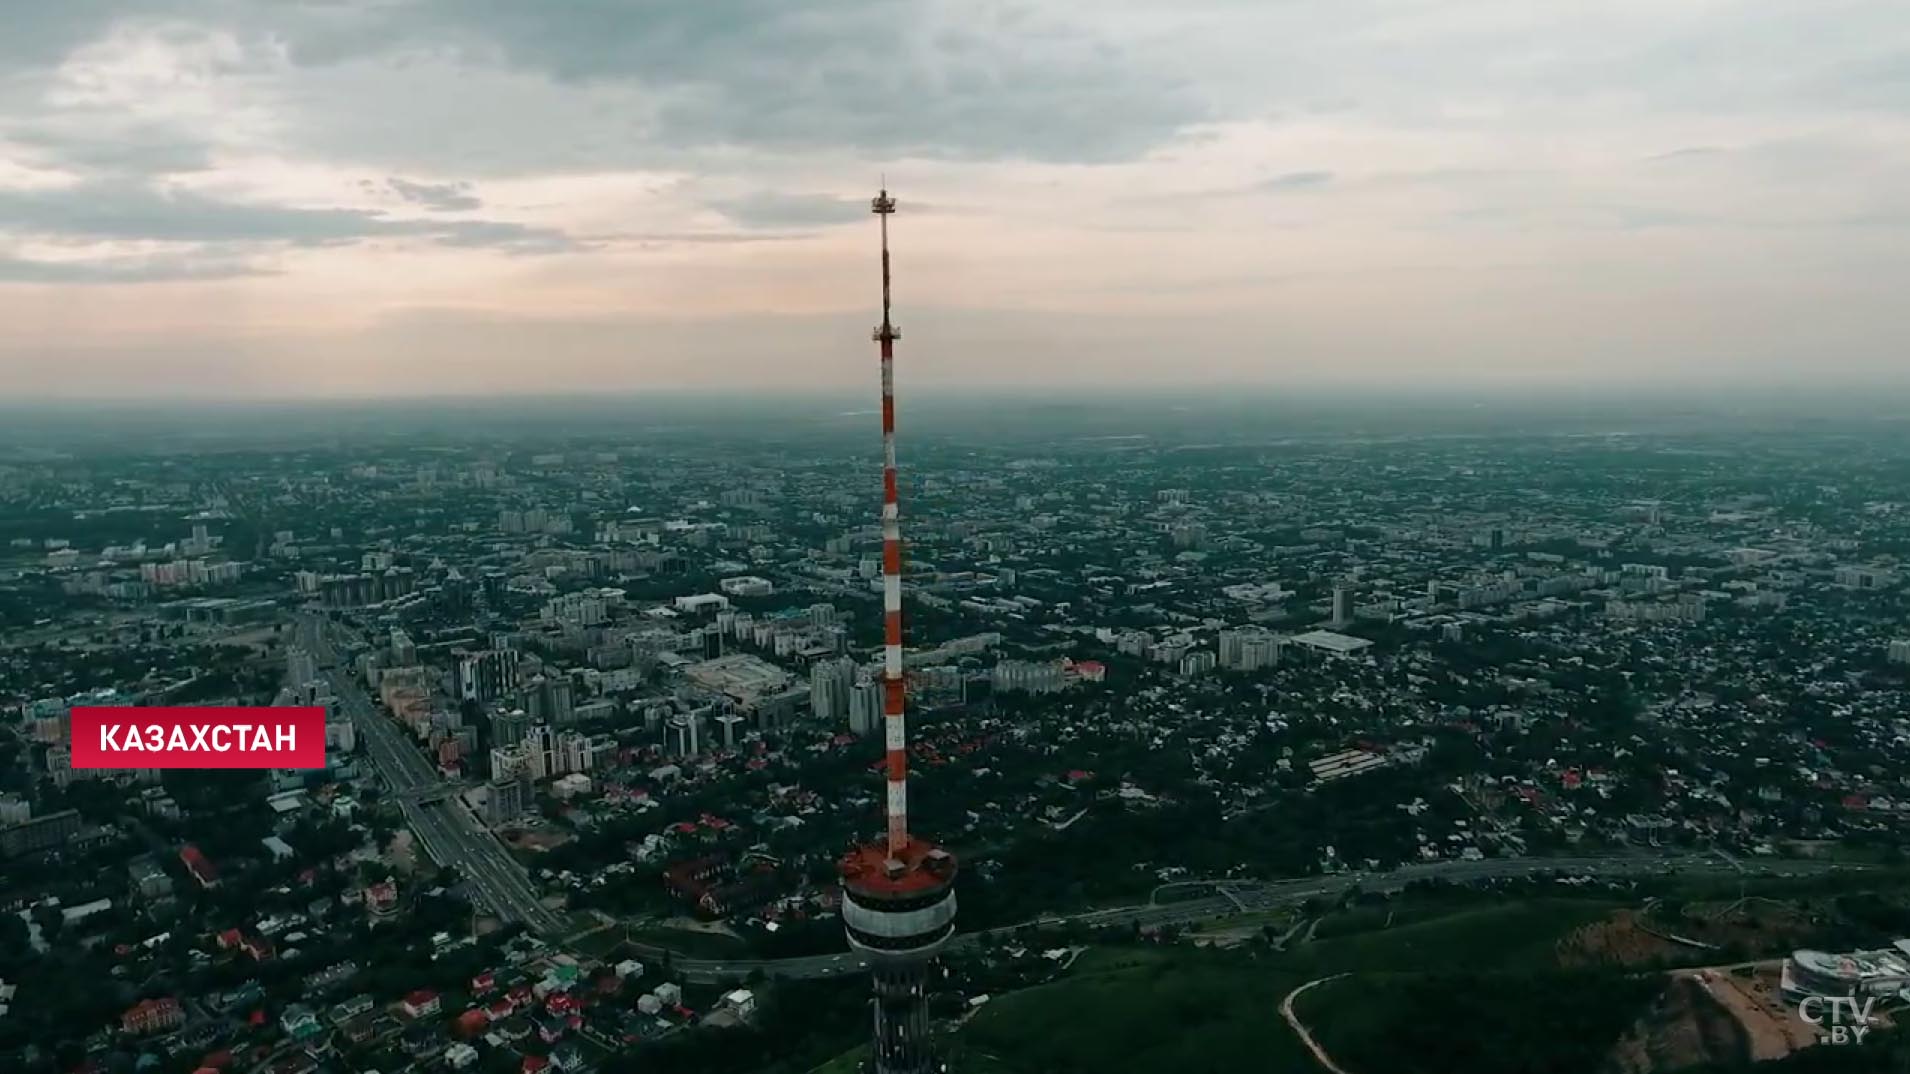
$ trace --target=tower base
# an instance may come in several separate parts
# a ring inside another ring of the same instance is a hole
[[[891,855],[885,846],[864,846],[851,851],[842,861],[842,915],[849,945],[868,959],[873,989],[873,1056],[864,1066],[872,1074],[934,1074],[943,1068],[932,1047],[927,999],[934,959],[953,934],[956,903],[953,885],[957,865],[953,856],[923,840],[911,839],[901,852]]]

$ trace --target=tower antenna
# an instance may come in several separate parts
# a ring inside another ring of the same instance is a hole
[[[896,453],[893,369],[894,345],[902,334],[893,322],[888,220],[897,207],[884,184],[870,206],[881,222],[882,321],[871,333],[879,345],[882,395],[883,491],[881,518],[883,541],[884,670],[883,677],[887,837],[849,850],[840,863],[843,920],[850,947],[868,959],[874,990],[873,1070],[878,1074],[930,1074],[936,1064],[929,1040],[927,993],[929,965],[954,932],[956,858],[947,851],[909,832],[907,821],[907,777],[906,684],[903,652],[901,548]]]
[[[881,519],[883,545],[884,639],[884,720],[886,757],[887,847],[891,856],[897,855],[908,845],[906,777],[907,773],[906,688],[903,654],[901,591],[901,553],[893,381],[894,344],[901,336],[892,319],[891,258],[888,242],[888,219],[896,211],[896,202],[883,187],[870,206],[879,219],[881,240],[882,320],[871,336],[880,346],[882,434],[883,440],[883,496]]]

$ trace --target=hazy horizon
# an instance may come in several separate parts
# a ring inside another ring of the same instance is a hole
[[[1369,391],[1150,391],[1119,389],[1085,392],[955,389],[919,393],[899,406],[904,453],[936,444],[984,442],[1034,451],[1116,449],[1120,440],[1161,447],[1355,441],[1409,441],[1426,437],[1519,438],[1741,437],[1750,433],[1801,433],[1847,439],[1899,438],[1910,423],[1910,394],[1739,390],[1681,394],[1634,389],[1589,393]],[[0,402],[0,464],[70,450],[117,454],[245,450],[362,449],[376,444],[433,443],[452,445],[621,441],[630,444],[718,441],[767,449],[825,440],[876,456],[878,408],[874,393],[675,390],[632,394],[330,399]]]
[[[1560,0],[1175,1],[750,0],[726,9],[638,0],[538,7],[485,0],[340,0],[267,6],[236,0],[103,0],[22,9],[0,43],[0,396],[12,400],[503,398],[674,390],[862,391],[872,384],[878,277],[868,199],[883,176],[902,204],[895,222],[900,389],[1311,391],[1845,390],[1910,388],[1910,324],[1900,305],[1910,266],[1910,25],[1897,4],[1863,0],[1566,3]]]

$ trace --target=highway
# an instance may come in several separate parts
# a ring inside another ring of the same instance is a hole
[[[455,868],[475,894],[477,900],[502,920],[520,922],[540,933],[554,933],[563,926],[560,918],[541,903],[526,873],[494,835],[470,814],[449,785],[397,724],[379,710],[344,668],[322,672],[344,712],[348,715],[383,782],[425,851],[439,864]],[[327,632],[338,628],[309,616],[299,619],[298,642],[312,651],[322,666],[338,660]]]
[[[1381,873],[1352,873],[1268,883],[1229,881],[1214,882],[1224,893],[1165,905],[1144,904],[1041,919],[1025,925],[1080,924],[1095,927],[1122,926],[1158,927],[1180,925],[1297,905],[1311,898],[1336,898],[1356,885],[1366,892],[1398,892],[1414,881],[1434,880],[1463,883],[1553,875],[1588,876],[1601,880],[1676,873],[1734,875],[1816,874],[1862,867],[1807,861],[1738,861],[1711,855],[1690,854],[1675,856],[1625,856],[1498,859],[1420,863]],[[705,960],[671,954],[673,970],[696,984],[743,978],[755,970],[779,978],[816,978],[857,972],[864,968],[859,955],[843,953],[774,960]],[[1025,926],[1018,925],[958,935],[950,942],[953,947],[972,945],[985,936],[1008,935]],[[635,945],[645,956],[660,957],[665,949],[649,945]]]

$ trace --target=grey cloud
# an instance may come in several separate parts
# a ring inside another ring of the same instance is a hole
[[[270,103],[284,121],[285,150],[404,168],[495,174],[685,162],[734,150],[1073,162],[1133,159],[1213,114],[1207,104],[1177,72],[1179,52],[1103,28],[1100,20],[1016,0],[731,0],[716,4],[660,0],[568,0],[556,6],[508,0],[317,0],[271,5],[232,0],[60,0],[18,5],[0,45],[0,76],[49,69],[69,52],[119,26],[196,27],[230,33],[248,50],[239,65],[258,80],[253,99]],[[195,161],[185,156],[155,163],[145,174],[184,170]],[[73,155],[107,153],[113,138],[74,146]]]
[[[136,0],[61,0],[61,2],[22,4],[19,11],[9,11],[6,17],[6,33],[0,35],[0,59],[36,66],[55,62],[71,50],[97,37],[116,21],[140,10]]]
[[[119,175],[146,176],[202,171],[213,164],[208,144],[193,135],[157,124],[118,125],[104,128],[94,119],[86,122],[55,125],[42,122],[4,130],[9,140],[58,165],[91,174],[104,173]]]
[[[1504,204],[1460,210],[1448,214],[1450,219],[1463,224],[1528,228],[1551,227],[1576,229],[1630,231],[1651,229],[1714,226],[1726,221],[1713,215],[1657,206],[1611,203],[1574,202],[1555,204]]]
[[[626,233],[604,236],[604,240],[648,246],[680,245],[734,245],[801,240],[813,237],[809,232],[772,232],[752,231],[748,232],[650,232]]]
[[[475,210],[482,206],[482,201],[469,192],[469,183],[426,183],[409,181],[399,177],[390,177],[385,181],[388,188],[406,201],[433,209],[449,211]]]
[[[1722,148],[1714,146],[1694,146],[1681,148],[1645,158],[1648,163],[1655,163],[1717,156],[1726,152]]]
[[[1254,189],[1262,191],[1288,191],[1310,189],[1326,186],[1334,180],[1334,172],[1314,170],[1288,172],[1265,180],[1255,185]]]
[[[366,7],[348,31],[335,26],[300,45],[296,34],[289,54],[302,64],[326,65],[375,54],[452,56],[463,65],[506,68],[563,83],[621,86],[641,90],[655,109],[632,135],[637,143],[670,148],[846,149],[888,155],[1086,161],[1131,158],[1206,116],[1206,109],[1178,78],[1097,36],[1090,22],[1054,24],[1015,4],[950,4],[934,0],[740,0],[719,4],[653,0],[570,0],[557,16],[546,6],[507,0],[422,0]]]
[[[1841,104],[1862,108],[1879,108],[1899,113],[1910,106],[1910,51],[1900,51],[1865,58],[1853,63],[1841,66],[1818,80],[1825,95]]]
[[[772,228],[822,226],[858,222],[868,213],[868,202],[864,199],[822,194],[793,194],[765,191],[740,197],[715,200],[707,203],[738,225],[748,228]]]
[[[0,256],[0,283],[87,284],[114,284],[212,280],[274,274],[271,270],[244,260],[221,256],[179,255],[170,256],[110,258],[67,261],[52,261]]]
[[[314,209],[220,201],[186,191],[163,193],[135,183],[97,182],[67,188],[30,190],[0,190],[0,223],[16,231],[57,235],[68,239],[283,243],[296,246],[322,246],[390,236],[418,236],[457,246],[492,246],[516,252],[547,252],[577,247],[577,242],[560,231],[498,221],[443,221],[396,219],[360,210],[336,208]]]
[[[1296,192],[1321,189],[1336,182],[1336,173],[1323,170],[1308,170],[1287,172],[1243,185],[1236,184],[1200,190],[1124,195],[1117,199],[1120,203],[1137,206],[1174,205],[1193,199],[1233,199],[1268,193]],[[1167,226],[1127,221],[1112,230],[1133,231],[1184,231],[1181,225]]]
[[[529,254],[557,253],[579,250],[589,245],[557,230],[501,221],[459,221],[437,224],[406,221],[413,234],[431,234],[441,245],[461,247],[485,247],[502,249],[510,253]]]

